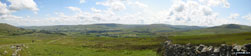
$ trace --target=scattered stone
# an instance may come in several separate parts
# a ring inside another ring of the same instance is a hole
[[[12,45],[11,48],[14,49],[14,53],[13,51],[12,56],[20,56],[19,52],[23,49],[22,48],[26,47],[25,46],[24,44],[15,44],[17,45]]]
[[[4,55],[8,54],[8,51],[5,50],[3,54]]]
[[[208,46],[201,44],[198,46],[193,46],[190,44],[183,45],[177,44],[172,44],[171,41],[166,41],[164,47],[161,49],[164,49],[162,53],[159,53],[163,56],[251,56],[250,52],[251,50],[251,44],[247,44],[242,46],[243,45],[237,45],[235,44],[231,46],[224,44],[220,44],[222,45],[217,47],[213,46]]]

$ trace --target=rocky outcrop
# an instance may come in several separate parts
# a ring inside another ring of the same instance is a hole
[[[251,53],[251,44],[239,45],[231,45],[221,44],[221,46],[207,46],[202,44],[198,45],[197,46],[188,44],[184,45],[176,44],[172,44],[171,41],[166,41],[163,47],[157,52],[162,56],[251,56],[250,51]]]
[[[14,53],[13,51],[12,56],[20,56],[20,53],[19,53],[22,49],[23,47],[27,47],[23,44],[15,44],[17,45],[12,45],[11,48],[14,49]]]

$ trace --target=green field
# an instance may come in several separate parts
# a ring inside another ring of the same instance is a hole
[[[108,24],[82,25],[54,26],[27,27],[20,28],[6,24],[0,24],[1,28],[0,29],[0,56],[11,56],[13,53],[18,55],[25,56],[158,56],[158,53],[157,53],[164,43],[165,41],[170,40],[174,43],[179,44],[185,44],[190,43],[193,45],[205,44],[206,45],[214,45],[214,46],[222,44],[229,44],[227,45],[236,44],[244,44],[251,43],[251,27],[249,26],[237,25],[233,24],[213,27],[207,27],[185,26],[175,26],[158,24],[152,25],[130,25]],[[20,51],[16,46],[22,46]]]
[[[29,35],[15,36],[1,36],[0,39],[0,54],[5,56],[9,56],[10,55],[15,51],[9,47],[12,45],[17,44],[23,44],[27,46],[29,48],[23,48],[23,50],[19,53],[23,56],[72,56],[70,55],[79,56],[118,56],[116,55],[125,56],[157,56],[156,51],[160,46],[166,39],[164,38],[159,37],[153,38],[121,38],[101,37],[96,37],[76,36],[61,36],[57,35],[39,34],[27,34]],[[4,54],[3,55],[4,51],[8,51],[8,54]],[[32,44],[32,40],[35,40],[34,44],[33,42]],[[40,35],[41,36],[36,36],[36,35]]]
[[[226,44],[230,45],[235,44],[244,44],[251,43],[251,32],[246,32],[248,33],[241,33],[229,34],[225,34],[209,35],[202,35],[186,36],[173,36],[169,38],[173,41],[173,43],[181,44],[185,44],[190,43],[196,45],[200,44],[215,45]]]
[[[84,35],[72,36],[66,36],[51,34],[36,33],[16,36],[1,36],[0,39],[0,54],[4,56],[8,56],[12,54],[15,50],[11,48],[10,49],[11,45],[19,44],[23,44],[27,47],[22,49],[19,54],[23,56],[72,56],[70,55],[79,56],[130,56],[157,56],[157,51],[166,40],[172,40],[174,44],[175,43],[180,44],[185,44],[190,43],[194,45],[203,44],[209,45],[232,44],[242,44],[251,43],[251,34],[250,32],[248,33],[242,33],[230,34],[210,35],[206,35],[186,36],[176,36],[162,37],[142,38],[122,38],[102,37],[89,37]],[[3,54],[5,50],[9,53],[7,54]],[[32,40],[36,40],[33,43]]]

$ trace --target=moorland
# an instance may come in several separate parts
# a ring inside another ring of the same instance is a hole
[[[251,26],[240,25],[236,24],[228,24],[217,26],[210,27],[196,26],[174,25],[161,24],[141,25],[136,25],[114,24],[101,24],[79,25],[66,25],[44,26],[14,26],[4,23],[0,23],[0,56],[9,56],[13,55],[16,51],[18,55],[25,56],[119,56],[157,56],[157,52],[162,46],[165,41],[170,40],[177,44],[185,44],[190,43],[193,45],[205,44],[206,45],[212,45],[229,44],[227,45],[236,44],[244,44],[251,43]],[[17,52],[16,49],[11,47],[18,45],[22,45],[22,50]]]

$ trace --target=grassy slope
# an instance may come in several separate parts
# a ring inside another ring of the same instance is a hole
[[[144,25],[130,25],[114,24],[94,24],[90,25],[69,25],[53,26],[40,26],[34,27],[36,26],[30,27],[23,27],[26,29],[30,29],[45,30],[53,32],[60,32],[69,35],[74,35],[79,34],[95,36],[108,37],[156,37],[155,33],[160,32],[171,32],[182,31],[195,29],[199,29],[202,27],[191,26],[173,25],[160,24]]]
[[[156,54],[156,50],[161,44],[162,43],[168,39],[164,38],[158,37],[154,38],[121,38],[101,37],[91,37],[83,35],[71,36],[72,35],[65,36],[54,34],[34,33],[33,34],[29,34],[14,36],[0,36],[0,46],[2,45],[21,44],[25,44],[30,48],[25,48],[25,49],[21,51],[21,55],[24,56],[73,56],[71,55],[78,56],[128,56],[155,56]],[[238,44],[251,43],[251,32],[246,32],[248,33],[225,34],[215,35],[214,34],[210,35],[204,35],[184,36],[175,36],[169,37],[174,43],[183,44],[189,43],[194,44],[204,44],[217,45],[223,43],[229,44],[236,43]],[[245,32],[244,31],[244,30],[248,31],[249,27],[243,26],[239,27],[239,26],[234,25],[232,26],[222,26],[210,28],[206,28],[209,29],[214,29],[214,31],[219,31],[219,32],[227,30],[226,32],[230,32],[231,33],[237,31]],[[11,46],[6,46],[1,48],[0,49],[0,56],[6,49],[9,53],[6,55],[9,56],[14,51],[9,47]],[[108,27],[106,26],[88,26],[91,27],[90,29],[94,28],[105,29],[101,27]],[[35,43],[29,44],[26,43],[31,43],[32,40],[36,40]],[[151,26],[144,29],[142,30],[147,30],[147,28],[155,27],[156,26]],[[197,34],[200,32],[187,32],[190,33]],[[108,25],[111,27],[115,27],[117,25]],[[76,27],[80,27],[79,29],[81,30],[81,26],[74,26]],[[129,28],[132,26],[125,26]],[[160,29],[163,27],[160,27],[156,29]],[[211,30],[204,30],[207,31],[213,31]],[[71,26],[70,26],[66,28],[71,28]],[[230,28],[229,30],[224,28]],[[141,30],[140,27],[139,30]]]
[[[131,25],[113,24],[95,24],[91,25],[72,25],[54,26],[50,26],[32,27],[24,27],[27,29],[35,29],[44,30],[60,32],[69,33],[71,34],[82,33],[80,32],[84,33],[89,31],[93,31],[95,32],[100,31],[105,34],[114,35],[118,34],[122,36],[134,35],[135,34],[142,36],[147,36],[156,34],[163,35],[199,35],[216,34],[227,34],[236,33],[247,32],[251,32],[251,27],[249,26],[233,24],[230,24],[213,27],[206,28],[202,27],[191,26],[173,25],[158,24],[146,25]],[[119,30],[115,32],[110,32],[113,30]]]
[[[152,32],[170,32],[174,31],[187,30],[194,29],[198,29],[201,27],[189,26],[176,26],[163,24],[159,24],[145,25],[130,25],[114,24],[93,24],[91,25],[67,25],[51,26],[41,26],[25,27],[23,28],[30,29],[46,30],[51,31],[64,31],[75,32],[88,31],[93,30],[97,31],[104,30],[119,30],[127,32],[130,31],[130,32],[134,31],[138,31],[147,32],[147,31]]]
[[[27,48],[23,48],[25,49],[21,51],[21,55],[24,56],[70,56],[74,55],[75,56],[119,56],[117,55],[124,56],[155,56],[156,54],[156,49],[160,47],[161,43],[162,43],[167,39],[163,38],[120,38],[100,37],[96,37],[76,36],[63,36],[51,34],[35,33],[34,34],[30,34],[15,36],[0,36],[0,46],[3,45],[20,44],[24,44],[29,47]],[[9,53],[6,55],[11,55],[11,54],[13,51],[14,50],[9,47],[11,46],[5,46],[7,47],[0,48],[0,56],[6,49]],[[31,43],[32,40],[36,40],[35,43]],[[30,43],[32,44],[27,44]]]
[[[32,44],[25,44],[30,48],[24,48],[26,49],[21,52],[22,55],[27,56],[67,56],[71,55],[80,56],[119,56],[117,55],[124,56],[155,56],[156,54],[156,49],[162,46],[159,46],[167,39],[165,38],[158,37],[154,38],[120,38],[100,37],[94,37],[80,36],[82,35],[76,36],[67,36],[53,35],[40,33],[36,33],[34,34],[29,34],[18,36],[1,36],[0,39],[0,45],[10,44],[27,43],[31,43],[31,40],[36,40],[36,42]],[[173,40],[174,43],[183,44],[189,43],[194,44],[200,44],[217,45],[223,43],[230,44],[235,43],[240,44],[251,43],[251,32],[246,32],[248,33],[225,34],[215,35],[206,35],[186,36],[177,36],[169,37],[169,39]],[[9,46],[1,48],[0,49],[0,55],[4,50],[8,50],[9,54],[8,54],[9,56],[12,51],[13,53],[13,50],[9,48]]]
[[[244,44],[251,43],[251,32],[247,32],[245,33],[240,33],[230,34],[226,34],[210,35],[202,35],[186,36],[176,36],[168,37],[172,40],[173,40],[174,43],[183,44],[191,43],[192,44],[205,44],[212,45],[227,44]]]
[[[180,35],[178,36],[183,35],[203,35],[218,34],[227,34],[238,33],[247,32],[251,32],[251,26],[240,25],[234,24],[226,24],[228,25],[224,25],[212,27],[200,29],[186,31],[176,32],[170,32],[159,34],[161,35],[165,35],[163,34],[168,35]]]
[[[21,32],[24,30],[19,28],[6,24],[2,23],[0,23],[0,24],[0,35],[7,35],[16,33]]]

